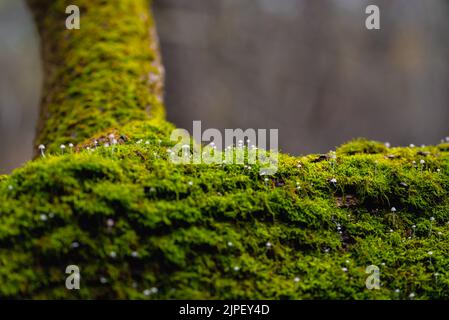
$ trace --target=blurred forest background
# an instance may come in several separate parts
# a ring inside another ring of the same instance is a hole
[[[279,128],[279,144],[283,151],[295,154],[325,152],[354,137],[363,137],[390,142],[394,145],[419,144],[434,144],[449,133],[449,0],[155,0],[155,11],[166,70],[166,105],[169,119],[180,127],[191,130],[193,120],[203,120],[203,128]],[[0,173],[8,172],[30,158],[42,82],[38,37],[31,17],[23,0],[0,0]],[[381,10],[381,31],[370,31],[365,28],[365,9],[368,4],[377,4]]]

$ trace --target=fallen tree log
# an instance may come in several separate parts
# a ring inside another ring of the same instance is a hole
[[[445,298],[449,292],[449,243],[449,144],[443,143],[437,146],[390,148],[381,143],[359,139],[338,147],[334,156],[312,155],[298,158],[281,153],[277,173],[271,177],[260,176],[257,166],[227,165],[176,165],[169,161],[170,133],[175,127],[165,120],[162,96],[163,75],[151,11],[145,0],[126,0],[111,2],[92,0],[78,1],[83,17],[80,30],[66,30],[64,26],[66,1],[29,0],[41,34],[46,74],[45,91],[36,145],[46,145],[45,157],[39,157],[0,179],[0,298],[41,298],[268,299],[308,299]],[[80,268],[81,281],[80,290],[67,290],[65,269],[69,264]],[[366,268],[371,265],[379,267],[380,289],[368,289]],[[74,148],[59,148],[74,143]]]

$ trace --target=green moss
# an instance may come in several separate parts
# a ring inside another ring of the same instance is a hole
[[[255,167],[249,170],[242,165],[176,165],[167,160],[167,148],[171,147],[167,132],[144,122],[136,122],[117,132],[127,136],[127,141],[113,149],[101,146],[94,150],[62,155],[55,154],[29,163],[0,181],[0,297],[24,298],[250,298],[300,299],[319,298],[355,299],[406,298],[413,291],[418,298],[445,298],[449,290],[447,273],[449,246],[446,240],[449,235],[449,154],[438,147],[385,149],[384,153],[366,153],[373,143],[363,147],[358,140],[338,149],[349,150],[356,143],[360,151],[318,161],[314,154],[300,159],[281,154],[279,171],[266,183]],[[65,267],[70,264],[79,265],[82,277],[81,291],[69,291],[64,288]],[[380,267],[382,286],[380,290],[365,289],[365,268],[371,263]],[[142,292],[156,286],[159,291],[147,297]],[[107,219],[116,221],[113,228],[107,226]],[[425,164],[419,163],[425,153]],[[328,181],[333,178],[337,180],[336,185]],[[100,277],[109,281],[101,284]],[[72,242],[80,243],[73,249]]]
[[[354,140],[349,143],[343,145],[336,150],[337,154],[342,155],[346,154],[347,155],[352,155],[360,153],[370,154],[383,153],[387,151],[387,147],[383,144],[378,142],[372,141],[366,139],[360,138]]]
[[[102,1],[98,0],[77,0],[82,12],[81,30],[66,31],[62,26],[68,1],[29,0],[37,19],[42,37],[47,78],[46,91],[37,144],[46,144],[46,157],[34,160],[7,176],[0,177],[0,298],[131,298],[294,299],[405,299],[413,292],[418,299],[446,298],[449,292],[448,260],[449,246],[449,144],[423,148],[388,148],[380,143],[359,139],[344,145],[329,155],[311,155],[300,158],[280,154],[278,171],[266,181],[259,173],[259,165],[176,165],[168,160],[169,137],[173,126],[165,121],[161,102],[162,74],[152,20],[145,0]],[[72,263],[80,267],[82,289],[71,291],[65,288],[65,268]],[[372,264],[379,266],[382,285],[378,291],[365,289],[365,268]],[[119,144],[105,147],[112,132]],[[59,149],[59,144],[77,143],[76,148]]]
[[[121,1],[81,0],[76,2],[81,12],[81,28],[77,30],[69,30],[64,27],[66,17],[65,8],[72,2],[64,0],[53,1],[29,0],[35,12],[43,43],[47,95],[43,102],[39,132],[36,144],[52,145],[57,148],[60,144],[78,143],[105,129],[120,126],[134,120],[157,119],[163,122],[164,114],[162,99],[163,70],[161,66],[153,20],[149,10],[149,3],[145,0],[125,0]]]

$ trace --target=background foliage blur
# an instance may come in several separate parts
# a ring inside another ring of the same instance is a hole
[[[42,71],[40,63],[40,56],[37,32],[34,27],[32,18],[25,5],[25,1],[11,0],[0,0],[0,174],[10,171],[32,157],[33,139],[34,139],[42,81]]]
[[[279,128],[281,150],[295,154],[324,152],[352,138],[361,136],[397,144],[435,144],[449,132],[449,1],[443,0],[155,0],[156,16],[167,75],[166,86],[166,100],[169,119],[182,128],[191,129],[193,120],[203,120],[203,128]],[[42,79],[37,36],[31,18],[22,1],[0,0],[0,172],[6,172],[30,158]],[[377,4],[381,10],[381,31],[369,31],[364,28],[367,4]]]

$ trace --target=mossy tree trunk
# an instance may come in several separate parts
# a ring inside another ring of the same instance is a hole
[[[118,128],[133,120],[164,119],[164,112],[162,104],[163,72],[159,52],[157,36],[149,3],[145,0],[101,1],[95,0],[77,1],[81,14],[81,28],[77,30],[70,30],[65,27],[66,14],[65,9],[72,2],[66,1],[29,0],[41,36],[46,80],[36,145],[43,144],[55,147],[72,142],[81,142],[107,129]]]
[[[177,165],[169,161],[167,150],[174,144],[168,139],[173,126],[165,121],[162,103],[162,74],[153,23],[147,1],[141,0],[102,1],[98,0],[77,1],[82,13],[81,29],[71,31],[64,28],[66,1],[30,1],[42,38],[46,76],[46,84],[37,143],[47,144],[46,156],[30,162],[0,179],[0,297],[27,298],[293,298],[447,298],[449,289],[449,144],[427,147],[389,148],[380,143],[358,140],[345,144],[329,155],[297,157],[281,154],[277,173],[269,178],[260,176],[258,166],[228,165]],[[81,273],[81,290],[65,289],[65,272],[67,265],[78,265]],[[379,289],[367,289],[365,268],[370,265],[379,266],[381,285]],[[59,149],[60,144],[78,143],[77,150]],[[107,146],[111,132],[119,143]]]

